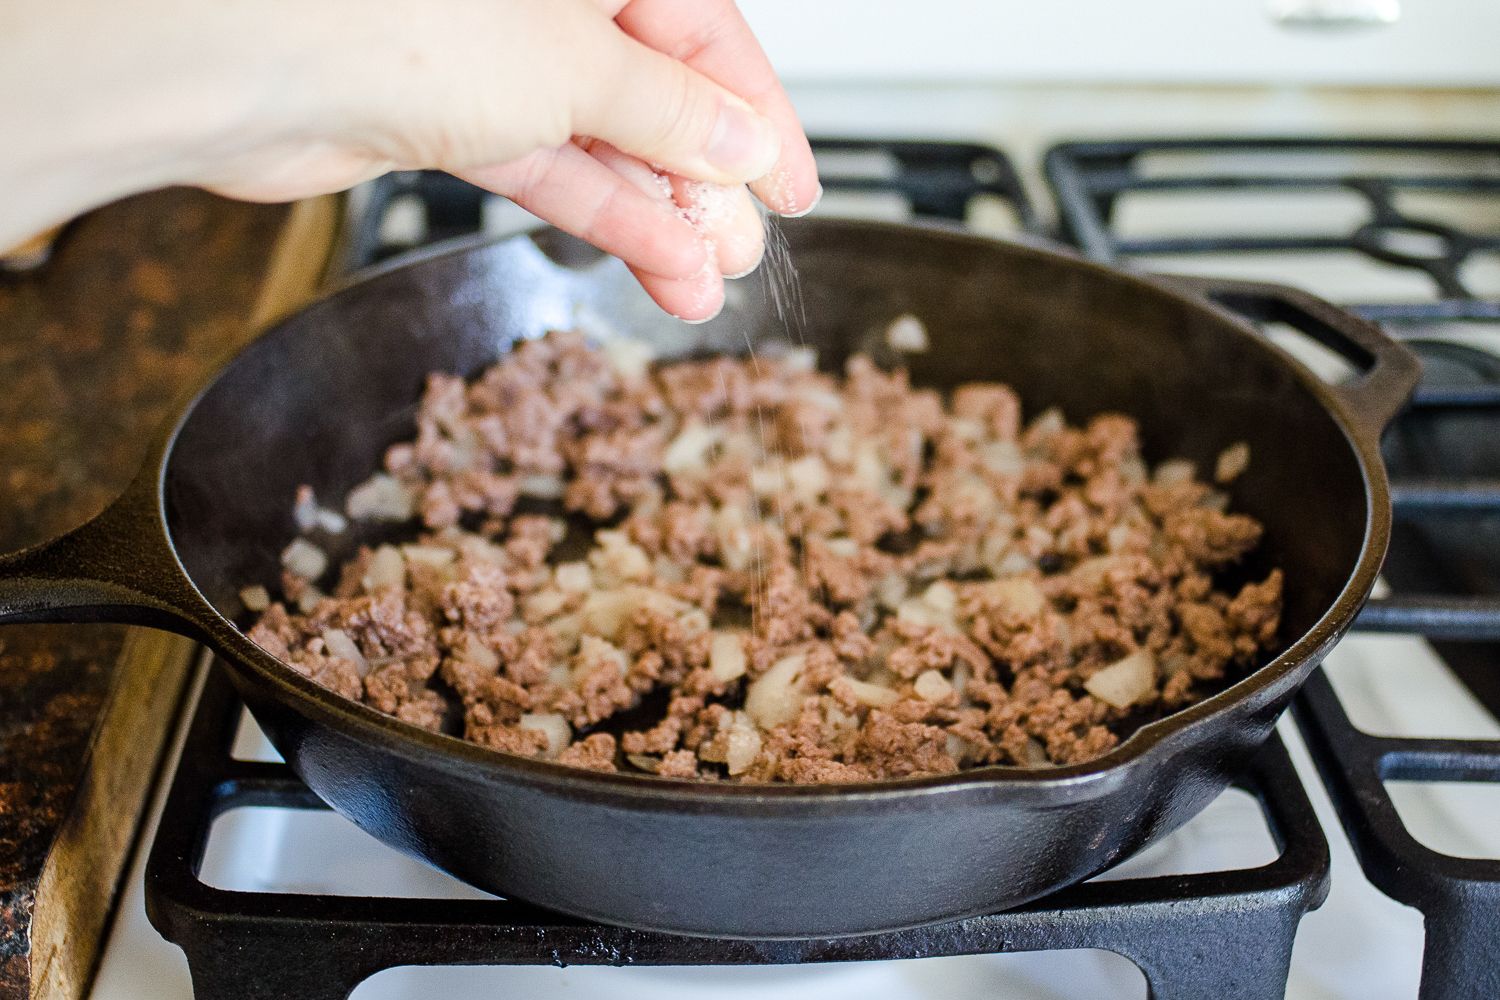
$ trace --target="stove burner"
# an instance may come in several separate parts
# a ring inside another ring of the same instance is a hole
[[[1500,197],[1500,141],[1367,139],[1231,139],[1119,140],[1060,144],[1047,153],[1045,168],[1058,200],[1064,234],[1092,258],[1118,264],[1144,254],[1195,254],[1280,251],[1353,251],[1387,264],[1422,271],[1433,280],[1436,301],[1405,303],[1350,303],[1350,310],[1380,321],[1426,321],[1444,319],[1500,319],[1500,301],[1478,296],[1463,277],[1463,266],[1474,253],[1500,251],[1500,233],[1471,232],[1406,213],[1401,207],[1404,196],[1414,194]],[[1131,192],[1198,193],[1213,191],[1310,192],[1350,191],[1364,200],[1368,220],[1350,232],[1260,236],[1224,234],[1136,238],[1118,234],[1114,220],[1121,197]],[[1148,168],[1149,157],[1161,155],[1188,159],[1194,167],[1159,177]],[[1272,169],[1279,156],[1288,164]],[[1402,160],[1400,168],[1388,164],[1392,158]]]
[[[1425,269],[1436,262],[1455,267],[1467,253],[1462,237],[1454,230],[1438,223],[1406,220],[1398,223],[1368,223],[1358,228],[1351,236],[1351,244],[1378,258],[1399,265]]]

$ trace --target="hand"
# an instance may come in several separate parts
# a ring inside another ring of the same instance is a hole
[[[391,169],[441,168],[510,198],[554,224],[622,257],[665,310],[688,320],[706,319],[722,305],[724,277],[753,269],[763,251],[761,224],[743,184],[775,211],[795,215],[810,209],[820,191],[807,139],[763,52],[731,0],[389,0],[376,4],[339,0],[229,0],[207,5],[186,0],[146,0],[122,14],[101,0],[40,0],[20,21],[22,54],[52,45],[68,54],[50,56],[50,81],[71,80],[87,96],[71,104],[85,124],[105,117],[85,110],[122,93],[130,131],[117,121],[96,138],[121,169],[92,171],[96,201],[159,183],[195,183],[235,197],[279,201],[342,189]],[[38,31],[27,18],[67,22],[72,31]],[[54,111],[31,125],[35,131],[73,121]],[[58,187],[55,171],[40,187]]]

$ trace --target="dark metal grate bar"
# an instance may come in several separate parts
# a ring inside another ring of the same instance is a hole
[[[1321,672],[1310,678],[1292,709],[1366,876],[1385,894],[1424,913],[1425,939],[1420,1000],[1491,1000],[1500,994],[1500,923],[1493,918],[1500,903],[1500,861],[1451,857],[1428,848],[1413,837],[1402,822],[1385,785],[1386,780],[1447,781],[1500,781],[1500,741],[1416,740],[1372,736],[1354,727],[1327,678]]]
[[[1492,676],[1500,650],[1500,572],[1494,530],[1500,509],[1500,465],[1489,442],[1500,428],[1500,366],[1492,356],[1427,339],[1428,327],[1452,321],[1500,322],[1500,300],[1472,295],[1460,270],[1473,253],[1496,247],[1500,234],[1466,231],[1401,212],[1396,196],[1405,191],[1500,195],[1500,141],[1312,140],[1287,138],[1091,142],[1061,145],[1050,152],[1045,166],[1059,200],[1064,229],[1090,257],[1116,263],[1151,254],[1358,252],[1370,259],[1426,273],[1438,295],[1431,301],[1363,303],[1346,307],[1368,319],[1413,330],[1412,344],[1428,364],[1429,377],[1385,443],[1393,472],[1391,498],[1402,545],[1393,548],[1385,575],[1397,588],[1391,596],[1370,601],[1354,626],[1359,630],[1420,634],[1433,641],[1450,665],[1493,708]],[[1500,782],[1500,741],[1376,737],[1354,728],[1328,680],[1318,672],[1295,701],[1294,714],[1365,873],[1386,894],[1423,912],[1427,929],[1420,1000],[1489,1000],[1500,995],[1500,925],[1492,918],[1500,901],[1500,861],[1448,857],[1417,842],[1402,823],[1384,782]],[[1128,239],[1113,231],[1118,200],[1131,192],[1174,193],[1244,191],[1352,191],[1366,200],[1369,221],[1350,232],[1303,235],[1212,234]],[[1437,155],[1452,165],[1435,175],[1350,169],[1335,158],[1364,153]],[[1163,178],[1142,172],[1147,154],[1231,154],[1221,172],[1195,171]],[[1434,259],[1405,255],[1381,237],[1410,228],[1437,240],[1443,252]],[[1297,154],[1297,163],[1282,174],[1232,162],[1237,153]]]
[[[1400,210],[1394,196],[1404,192],[1437,192],[1500,197],[1500,141],[1374,139],[1336,140],[1283,137],[1258,139],[1121,140],[1059,144],[1048,152],[1044,166],[1059,203],[1063,233],[1092,258],[1118,264],[1145,255],[1349,251],[1389,264],[1423,272],[1432,280],[1439,302],[1370,304],[1355,309],[1365,315],[1387,321],[1420,321],[1466,314],[1475,319],[1500,319],[1500,302],[1473,294],[1464,279],[1463,267],[1473,254],[1500,247],[1500,233],[1469,231]],[[1362,197],[1368,205],[1368,221],[1346,233],[1266,236],[1224,233],[1205,236],[1122,237],[1112,228],[1119,199],[1132,193],[1170,194],[1195,192],[1288,191],[1349,191]],[[1339,166],[1335,157],[1371,154],[1443,158],[1443,170],[1412,172],[1394,166],[1384,171]],[[1219,156],[1224,166],[1155,176],[1144,167],[1153,154]],[[1298,163],[1278,172],[1233,165],[1233,155],[1248,153],[1299,157]],[[1438,242],[1441,250],[1431,257],[1402,249],[1391,239],[1404,231],[1417,231]]]
[[[1452,386],[1431,386],[1423,385],[1418,388],[1410,403],[1409,410],[1500,410],[1500,385]]]
[[[1007,202],[1024,232],[1041,235],[1042,225],[1017,170],[1006,155],[993,147],[970,143],[830,138],[813,138],[814,153],[819,155],[862,154],[888,162],[889,169],[849,173],[827,172],[823,179],[827,190],[888,193],[901,197],[916,215],[963,221],[978,198],[991,197]],[[366,186],[355,218],[351,222],[343,263],[344,270],[357,270],[413,248],[413,244],[389,244],[382,236],[382,225],[396,201],[414,198],[422,207],[427,226],[419,245],[482,232],[486,202],[500,197],[436,170],[389,173]]]
[[[1398,514],[1467,514],[1500,512],[1500,480],[1493,479],[1457,481],[1440,477],[1393,479],[1390,490],[1392,503]]]
[[[1428,638],[1459,641],[1500,641],[1500,600],[1486,596],[1400,595],[1370,600],[1357,619],[1357,627],[1365,631],[1405,633],[1418,633]]]
[[[767,941],[692,938],[588,923],[511,900],[391,899],[222,890],[198,879],[213,818],[246,805],[315,809],[325,808],[284,765],[235,761],[228,754],[242,706],[216,666],[204,686],[146,867],[147,912],[155,927],[187,952],[197,1000],[268,1000],[293,995],[311,1000],[343,1000],[363,979],[385,968],[416,964],[554,965],[723,965],[861,961],[1055,949],[1102,948],[1120,952],[1141,967],[1156,1000],[1217,1000],[1225,994],[1224,969],[1234,969],[1235,997],[1262,1000],[1283,998],[1292,944],[1301,915],[1323,903],[1328,887],[1328,845],[1284,748],[1274,737],[1240,786],[1257,797],[1281,854],[1270,865],[1235,871],[1089,882],[1010,912],[899,932],[834,939]]]

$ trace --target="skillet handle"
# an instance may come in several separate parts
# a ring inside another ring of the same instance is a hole
[[[99,515],[73,530],[29,548],[0,557],[0,624],[61,622],[74,623],[99,622],[151,626],[202,639],[204,633],[189,610],[202,602],[178,565],[159,513],[153,470],[148,469]]]
[[[1421,362],[1409,348],[1382,331],[1380,327],[1299,289],[1279,284],[1232,279],[1171,275],[1165,279],[1256,321],[1286,323],[1344,358],[1360,370],[1354,379],[1334,387],[1360,428],[1376,438],[1407,403],[1421,376]]]

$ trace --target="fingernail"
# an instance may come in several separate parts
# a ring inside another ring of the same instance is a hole
[[[711,314],[697,319],[689,319],[672,314],[674,318],[688,325],[700,325],[711,321],[717,318],[723,312],[728,298],[721,298],[717,306]]]
[[[820,183],[816,192],[813,198],[809,204],[800,210],[780,213],[784,218],[800,218],[805,216],[812,212],[819,204],[824,194],[824,189]]]
[[[743,108],[726,102],[722,107],[704,155],[711,166],[743,182],[751,181],[768,173],[777,161],[780,150],[780,136],[770,121]]]
[[[730,280],[740,279],[747,276],[752,273],[759,267],[763,260],[765,253],[764,245],[762,245],[761,251],[750,265],[742,270],[734,273],[724,273],[723,278]]]

